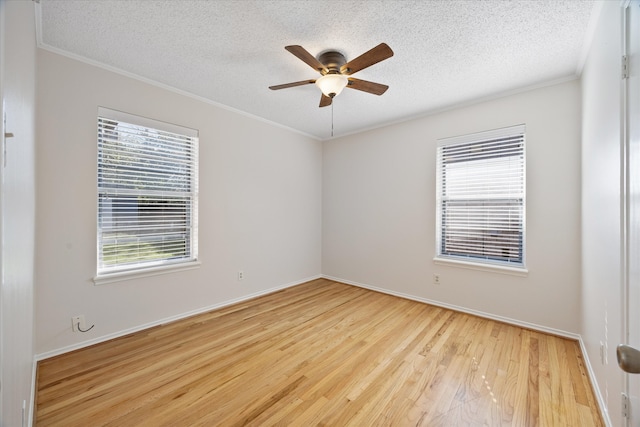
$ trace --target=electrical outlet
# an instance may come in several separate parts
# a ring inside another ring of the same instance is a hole
[[[243,271],[238,271],[237,275],[238,281],[240,281],[244,279],[244,275]]]
[[[440,275],[438,274],[433,274],[433,284],[438,285],[440,284]]]
[[[85,324],[85,320],[84,315],[79,315],[77,316],[73,316],[72,319],[72,326],[73,332],[80,332],[80,329],[86,330]]]

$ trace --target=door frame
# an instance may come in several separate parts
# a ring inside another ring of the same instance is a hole
[[[3,297],[4,287],[4,260],[3,256],[4,238],[4,176],[5,150],[5,118],[4,91],[5,37],[5,0],[0,0],[0,144],[0,244],[0,414],[3,414],[4,390],[4,365],[1,361],[6,360],[5,354],[4,329],[4,322],[1,308],[4,303]]]
[[[636,347],[640,346],[640,330],[638,326],[640,317],[640,167],[632,165],[640,165],[640,146],[631,142],[631,115],[629,71],[627,69],[627,77],[621,76],[621,167],[622,177],[621,181],[622,191],[622,219],[621,224],[622,242],[622,342]],[[623,373],[623,392],[628,398],[628,407],[625,425],[630,426],[633,421],[640,426],[640,378],[636,375]],[[640,6],[640,0],[626,0],[621,3],[621,13],[622,29],[621,33],[622,55],[628,58],[630,52],[631,26],[629,13],[631,7]],[[640,102],[635,100],[636,106]]]

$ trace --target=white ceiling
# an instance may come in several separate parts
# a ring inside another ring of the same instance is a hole
[[[346,88],[334,101],[334,129],[336,137],[426,114],[503,93],[575,77],[579,74],[600,3],[588,0],[433,0],[429,1],[371,0],[264,0],[200,1],[192,0],[40,0],[39,43],[42,47],[182,91],[320,139],[331,137],[331,107],[319,108],[320,92],[314,84],[271,92],[267,86],[320,77],[310,67],[284,49],[286,45],[299,44],[314,56],[327,49],[340,50],[349,61],[382,42],[386,42],[395,52],[393,57],[356,73],[354,77],[390,85],[389,90],[381,97]]]

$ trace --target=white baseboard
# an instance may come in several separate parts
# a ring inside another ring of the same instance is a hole
[[[27,419],[27,423],[26,425],[30,427],[34,425],[35,398],[36,394],[37,382],[37,360],[35,356],[34,356],[32,364],[31,392],[30,395],[30,404],[28,410]]]
[[[536,324],[523,321],[480,311],[438,301],[398,292],[390,290],[339,278],[323,275],[323,278],[367,289],[391,295],[432,305],[489,319],[533,330],[576,340],[580,338],[579,334],[569,332]]]
[[[606,426],[609,427],[613,427],[605,402],[597,382],[596,377],[591,364],[585,344],[581,336],[580,335],[579,342],[580,347],[583,357],[584,361],[590,380],[600,411],[602,417]]]
[[[264,290],[201,308],[137,326],[82,342],[36,355],[35,358],[35,363],[56,356],[93,345],[104,342],[147,329],[211,311],[275,292],[310,281],[322,278],[322,275],[317,275]]]

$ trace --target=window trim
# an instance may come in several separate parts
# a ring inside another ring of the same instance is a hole
[[[198,154],[199,134],[197,130],[177,125],[102,107],[98,107],[98,123],[100,119],[111,120],[185,136],[193,140],[193,154],[194,158],[192,166],[193,170],[189,176],[192,188],[190,199],[190,244],[190,257],[176,260],[165,259],[139,264],[122,265],[120,269],[100,269],[100,235],[101,231],[100,224],[100,191],[99,182],[97,183],[96,228],[96,276],[92,279],[95,285],[101,284],[186,270],[200,267],[198,252],[198,204],[199,158]],[[99,135],[99,123],[95,133]],[[99,171],[99,163],[97,163],[96,171]]]
[[[186,261],[169,264],[155,266],[116,272],[106,273],[100,275],[96,275],[92,280],[95,285],[100,285],[117,282],[141,278],[155,276],[196,269],[200,267],[201,262],[197,260],[193,261]]]
[[[437,264],[448,265],[477,270],[490,271],[521,276],[525,276],[529,273],[526,264],[526,135],[526,124],[517,125],[486,131],[446,138],[438,139],[436,157],[436,213],[435,236],[435,256],[432,261]],[[511,263],[503,261],[463,256],[441,254],[442,234],[441,230],[442,218],[441,179],[440,158],[440,150],[441,146],[479,142],[504,137],[510,137],[519,134],[523,135],[522,186],[522,258],[521,263]]]
[[[486,262],[485,263],[468,261],[468,259],[462,259],[451,257],[439,257],[437,256],[433,258],[434,265],[435,264],[456,267],[478,271],[484,271],[498,273],[508,275],[524,277],[528,276],[529,270],[525,267],[516,267]]]

